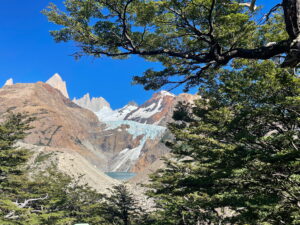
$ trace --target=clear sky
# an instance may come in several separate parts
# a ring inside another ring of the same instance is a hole
[[[148,68],[157,66],[154,63],[146,62],[142,59],[137,57],[133,57],[127,60],[115,60],[107,58],[94,59],[91,57],[84,57],[77,61],[70,55],[76,51],[75,45],[65,43],[59,44],[55,43],[49,34],[49,30],[55,29],[55,26],[48,22],[46,17],[39,12],[51,2],[61,6],[62,0],[1,0],[0,15],[0,87],[8,78],[13,78],[15,83],[28,83],[40,81],[45,81],[55,73],[59,73],[66,82],[70,97],[80,97],[88,92],[95,97],[101,96],[108,100],[113,108],[118,108],[133,100],[140,104],[150,98],[153,93],[152,91],[145,91],[142,86],[137,85],[131,86],[131,80],[133,75],[139,75]],[[266,9],[279,2],[279,0],[260,0],[257,4],[266,6]],[[174,91],[179,94],[180,89]]]

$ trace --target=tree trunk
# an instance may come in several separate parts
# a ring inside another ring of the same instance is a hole
[[[284,17],[286,26],[286,30],[288,34],[291,41],[291,44],[290,49],[284,62],[282,66],[285,67],[296,67],[300,62],[300,0],[283,0],[282,3],[283,8],[284,12]]]

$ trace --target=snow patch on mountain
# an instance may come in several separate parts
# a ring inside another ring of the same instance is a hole
[[[130,171],[135,164],[140,158],[143,153],[146,143],[151,143],[150,140],[154,141],[155,143],[159,141],[166,132],[166,127],[155,125],[163,119],[166,113],[168,113],[170,106],[176,97],[177,96],[166,91],[161,91],[154,94],[150,100],[140,106],[135,103],[129,103],[122,108],[114,110],[108,104],[104,104],[99,110],[88,106],[87,102],[89,101],[90,97],[86,96],[79,101],[75,99],[72,101],[83,107],[89,109],[95,113],[100,121],[106,124],[106,130],[114,130],[111,135],[126,131],[132,136],[132,142],[135,143],[134,147],[123,146],[124,149],[119,149],[118,153],[112,158],[108,169],[112,172],[121,171],[123,172]]]
[[[158,103],[153,103],[147,107],[143,108],[140,108],[131,114],[127,119],[143,118],[149,118],[157,113],[161,112],[162,110],[162,104],[163,98],[159,99]]]
[[[167,91],[160,91],[158,94],[162,96],[170,96],[175,97],[177,96]]]
[[[125,117],[131,112],[137,109],[138,107],[139,106],[129,104],[120,109],[114,110],[113,110],[109,107],[103,107],[102,109],[95,113],[98,117],[100,121],[115,121],[124,120]]]

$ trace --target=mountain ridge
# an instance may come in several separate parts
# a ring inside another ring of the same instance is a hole
[[[0,108],[0,113],[12,107],[18,111],[22,110],[26,110],[30,113],[39,117],[39,120],[33,125],[37,127],[26,140],[29,144],[72,149],[80,154],[102,171],[128,172],[129,171],[139,173],[170,151],[161,141],[167,134],[166,124],[172,121],[172,114],[176,104],[179,100],[190,101],[194,100],[196,96],[189,94],[181,94],[177,96],[166,91],[161,91],[153,94],[151,98],[142,105],[138,105],[134,102],[130,102],[122,108],[114,110],[110,108],[110,103],[101,97],[91,97],[90,94],[86,94],[81,98],[70,100],[66,94],[67,90],[66,82],[57,73],[45,83],[41,82],[33,84],[21,84],[7,85],[0,89],[0,99],[4,103]]]

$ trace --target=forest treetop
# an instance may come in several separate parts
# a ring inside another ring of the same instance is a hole
[[[154,0],[65,0],[66,9],[62,11],[52,3],[44,12],[50,21],[63,27],[59,30],[50,32],[57,42],[73,41],[78,44],[79,50],[74,56],[91,55],[97,57],[105,56],[124,59],[131,55],[139,55],[150,61],[160,62],[165,68],[160,71],[149,69],[141,76],[134,76],[134,82],[144,85],[145,89],[158,89],[167,84],[179,85],[184,83],[187,90],[191,87],[198,85],[205,74],[227,65],[235,58],[253,59],[260,60],[269,59],[273,57],[284,58],[281,62],[282,67],[296,67],[300,60],[299,54],[300,42],[299,38],[300,24],[300,15],[296,12],[300,5],[300,0],[284,0],[276,5],[262,17],[260,16],[261,8],[255,6],[255,0],[250,3],[240,0],[164,0],[160,1]]]

